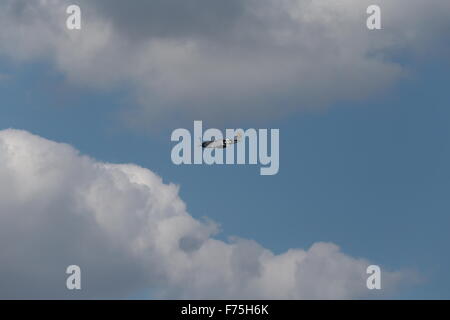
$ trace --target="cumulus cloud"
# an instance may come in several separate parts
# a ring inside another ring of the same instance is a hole
[[[70,146],[50,141],[24,131],[4,130],[0,134],[0,298],[124,298],[139,294],[154,298],[352,298],[369,297],[372,293],[366,287],[368,260],[348,256],[332,243],[316,243],[307,250],[291,249],[281,254],[275,254],[252,240],[233,238],[226,242],[214,239],[218,227],[212,222],[195,220],[186,210],[186,206],[178,194],[178,186],[164,183],[161,178],[149,170],[130,164],[114,164],[102,163],[80,154]],[[67,265],[78,264],[82,271],[82,290],[76,293],[65,289]],[[382,279],[383,293],[389,292],[411,277],[402,271],[389,272],[383,269]]]
[[[336,102],[365,98],[383,91],[408,72],[410,59],[437,53],[445,49],[448,54],[448,36],[450,5],[447,0],[435,0],[432,5],[420,0],[377,0],[382,9],[382,31],[369,31],[366,27],[366,8],[373,2],[368,0],[343,0],[339,1],[317,0],[248,0],[240,1],[198,0],[194,1],[166,0],[127,2],[116,0],[79,1],[83,15],[83,28],[81,32],[65,30],[65,9],[71,0],[3,0],[0,5],[0,53],[18,60],[48,59],[74,83],[103,88],[127,87],[139,107],[128,114],[138,114],[140,118],[157,123],[163,118],[183,118],[211,120],[219,119],[233,121],[239,113],[239,118],[266,119],[280,116],[302,109],[322,107]]]

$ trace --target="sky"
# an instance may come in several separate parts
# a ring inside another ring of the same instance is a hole
[[[448,38],[450,5],[445,1],[435,0],[433,6],[423,1],[380,1],[383,29],[369,32],[365,25],[367,1],[250,1],[140,1],[125,5],[119,1],[78,1],[82,11],[82,30],[69,32],[65,27],[65,9],[71,1],[4,1],[0,6],[0,261],[0,298],[222,298],[355,299],[359,298],[450,299],[448,211],[449,170],[449,51]],[[171,132],[179,127],[193,130],[193,120],[202,120],[204,128],[276,128],[280,130],[280,171],[274,176],[260,176],[258,165],[175,166],[171,160]],[[81,266],[83,288],[78,293],[65,289],[65,269],[70,263]],[[382,267],[382,291],[366,289],[366,267],[372,263]]]

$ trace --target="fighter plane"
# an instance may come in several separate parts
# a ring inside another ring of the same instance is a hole
[[[241,140],[241,133],[239,132],[235,137],[234,139],[227,138],[225,139],[216,140],[204,141],[201,144],[202,148],[217,148],[221,149],[225,148],[229,145],[237,143]]]

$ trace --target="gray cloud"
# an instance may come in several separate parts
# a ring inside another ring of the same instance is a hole
[[[128,36],[136,37],[136,41],[155,37],[168,38],[178,38],[206,36],[212,37],[223,36],[233,28],[246,13],[247,4],[251,1],[232,0],[228,1],[212,0],[194,0],[190,1],[170,0],[138,1],[130,2],[126,2],[118,0],[99,0],[97,1],[91,1],[90,4],[102,18],[111,20],[117,31],[122,32],[124,36]]]
[[[449,52],[448,37],[450,4],[445,0],[435,0],[432,6],[420,0],[377,1],[382,8],[382,30],[373,32],[366,29],[366,7],[373,2],[368,0],[318,1],[297,0],[191,1],[135,1],[131,3],[120,1],[79,1],[83,12],[83,31],[71,32],[65,30],[65,8],[70,2],[66,0],[15,1],[5,0],[0,5],[0,53],[20,61],[50,60],[71,82],[97,88],[112,89],[126,86],[136,103],[136,107],[124,110],[131,120],[142,119],[160,124],[161,119],[196,118],[207,120],[233,121],[237,118],[259,120],[273,119],[300,110],[325,107],[338,101],[348,101],[367,98],[384,91],[411,71],[408,61],[420,61],[430,54],[448,61],[448,57],[440,52]]]
[[[152,297],[177,298],[351,298],[369,297],[374,294],[365,288],[367,260],[348,256],[332,243],[315,243],[309,250],[291,249],[281,254],[274,253],[251,240],[234,238],[227,242],[214,239],[217,228],[216,224],[196,220],[187,212],[185,204],[178,196],[178,186],[163,183],[161,178],[149,170],[133,165],[121,165],[102,163],[81,155],[69,145],[52,142],[23,131],[5,130],[0,133],[0,247],[0,299],[29,298],[124,298],[151,290]],[[383,293],[389,293],[403,283],[413,279],[408,272],[400,271],[390,272],[383,269],[382,279]],[[73,264],[80,265],[82,274],[82,290],[76,293],[65,289],[66,267]]]

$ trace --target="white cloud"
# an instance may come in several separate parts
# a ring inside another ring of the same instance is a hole
[[[333,243],[317,243],[307,250],[293,249],[278,255],[264,248],[254,241],[237,238],[224,242],[213,238],[218,228],[212,223],[199,221],[190,216],[183,201],[179,198],[177,185],[163,183],[161,178],[149,170],[133,165],[121,165],[102,163],[81,155],[69,145],[52,142],[24,131],[0,130],[0,275],[0,298],[122,298],[151,290],[151,297],[178,298],[354,298],[371,296],[365,285],[368,260],[353,258],[343,253]],[[80,265],[82,272],[82,291],[74,293],[65,289],[66,267],[72,264]],[[382,281],[385,294],[396,288],[404,281],[410,280],[410,274],[398,271],[390,272],[383,269]]]
[[[320,107],[339,101],[365,98],[383,91],[409,71],[405,59],[437,53],[444,48],[448,51],[448,34],[450,3],[446,0],[435,0],[432,6],[422,0],[381,0],[377,2],[382,8],[382,31],[369,31],[366,27],[366,7],[373,2],[366,0],[316,1],[302,0],[256,0],[232,1],[200,0],[187,3],[181,0],[161,1],[139,1],[124,8],[122,1],[79,1],[83,14],[83,31],[71,33],[65,29],[65,8],[70,0],[42,0],[38,1],[4,0],[0,5],[0,52],[19,60],[49,59],[70,81],[89,86],[107,88],[126,86],[139,103],[138,117],[156,123],[163,118],[200,118],[206,120],[223,119],[233,121],[237,112],[240,118],[265,119],[290,113],[296,110]]]

